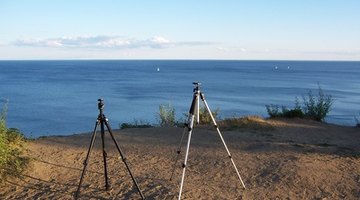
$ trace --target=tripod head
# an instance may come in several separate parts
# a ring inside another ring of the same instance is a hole
[[[103,104],[104,100],[102,99],[98,99],[98,108],[99,110],[103,110],[104,108],[104,102]]]
[[[201,89],[200,88],[201,83],[199,82],[193,82],[194,87],[193,91],[196,92],[197,92]]]

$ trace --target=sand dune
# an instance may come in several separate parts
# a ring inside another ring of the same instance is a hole
[[[216,132],[210,127],[195,127],[191,144],[183,194],[183,199],[360,199],[360,128],[338,126],[302,120],[281,120],[271,122],[276,126],[274,130],[230,129],[223,129],[223,135],[247,188],[243,189],[239,181]],[[33,158],[32,165],[28,171],[18,179],[10,179],[5,182],[0,192],[0,199],[72,199],[77,187],[90,139],[91,134],[79,134],[65,137],[55,136],[37,139],[27,143],[27,154]],[[149,128],[145,129],[135,129],[115,130],[116,138],[126,155],[130,166],[145,196],[149,199],[176,199],[178,194],[181,172],[181,165],[183,161],[184,153],[177,164],[174,180],[169,181],[178,143],[182,133],[183,128]],[[94,149],[91,155],[90,162],[81,190],[80,199],[140,199],[138,194],[109,136],[107,135],[106,142],[108,154],[108,171],[112,188],[109,192],[104,190],[104,181],[100,134],[98,135]]]

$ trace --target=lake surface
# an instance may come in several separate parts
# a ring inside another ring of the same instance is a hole
[[[334,99],[333,108],[328,117],[327,122],[345,125],[355,125],[354,115],[360,117],[360,62],[290,61],[209,61],[149,60],[112,60],[78,61],[0,61],[0,104],[8,100],[8,110],[7,121],[8,127],[15,127],[20,129],[28,136],[37,137],[43,135],[64,135],[92,131],[98,114],[97,99],[102,97],[105,101],[105,114],[108,118],[113,128],[118,128],[120,123],[140,120],[151,123],[156,123],[156,115],[160,104],[172,104],[176,110],[176,114],[179,118],[188,112],[193,93],[193,87],[192,82],[198,81],[202,83],[201,88],[211,109],[219,108],[221,117],[252,115],[268,116],[265,108],[265,104],[277,104],[289,106],[293,106],[295,98],[307,94],[311,88],[316,93],[319,84],[326,94],[331,94]]]

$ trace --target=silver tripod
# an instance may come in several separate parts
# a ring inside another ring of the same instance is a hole
[[[193,82],[194,86],[194,90],[193,91],[194,93],[192,103],[189,112],[188,118],[184,128],[183,133],[181,137],[180,143],[177,150],[177,154],[170,179],[171,180],[172,180],[176,166],[176,164],[179,158],[181,152],[181,148],[186,131],[187,129],[188,134],[188,138],[184,162],[182,166],[183,170],[182,175],[178,200],[180,200],[182,192],[184,181],[187,162],[192,132],[193,131],[195,116],[197,124],[199,124],[199,97],[200,97],[204,104],[218,133],[223,144],[232,163],[238,177],[244,189],[245,189],[245,185],[244,184],[237,168],[234,161],[233,160],[229,150],[224,140],[216,122],[208,105],[205,99],[204,95],[200,90],[200,83],[198,82]]]

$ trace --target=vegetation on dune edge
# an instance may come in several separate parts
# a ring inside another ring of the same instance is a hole
[[[288,108],[284,106],[274,105],[275,104],[266,105],[266,109],[271,119],[272,118],[304,118],[322,122],[330,111],[333,103],[333,99],[331,95],[325,94],[319,84],[316,95],[311,89],[307,94],[302,96],[302,103],[296,97],[294,108]],[[218,108],[211,112],[218,124],[227,129],[236,129],[243,128],[257,130],[274,130],[274,124],[259,116],[252,116],[234,117],[222,119],[219,119],[219,108]],[[188,114],[184,114],[185,119],[175,120],[175,108],[170,104],[161,104],[159,107],[159,112],[155,115],[158,124],[154,125],[150,125],[149,123],[142,123],[136,119],[134,123],[124,123],[120,125],[120,129],[131,128],[143,128],[160,126],[161,127],[167,127],[182,126],[188,117]],[[200,124],[205,125],[212,124],[212,120],[205,107],[200,107],[199,111],[200,117]],[[355,116],[355,118],[359,127],[359,121]]]
[[[234,117],[222,119],[219,118],[219,108],[212,111],[212,115],[218,124],[219,125],[226,130],[243,129],[261,130],[265,131],[274,130],[274,125],[270,122],[263,118],[259,116],[254,116]],[[177,120],[175,118],[175,108],[170,104],[161,104],[159,107],[159,111],[156,115],[157,123],[156,125],[151,125],[148,123],[140,120],[136,120],[132,123],[124,123],[120,124],[120,129],[133,128],[138,128],[161,127],[183,127],[185,123],[186,119],[188,119],[188,114],[183,114],[184,118],[181,118]],[[213,124],[211,117],[207,111],[205,107],[199,107],[199,116],[200,124],[205,126]]]
[[[29,158],[23,155],[24,145],[26,141],[24,136],[19,130],[11,128],[7,128],[6,123],[7,103],[5,103],[2,110],[0,118],[0,184],[8,177],[15,177],[20,175],[27,167],[29,162]]]
[[[325,118],[330,111],[333,103],[333,99],[331,95],[325,94],[319,84],[318,89],[318,93],[314,96],[312,89],[308,92],[307,96],[303,95],[302,98],[303,100],[302,105],[297,97],[296,99],[294,108],[290,108],[290,109],[285,106],[273,105],[275,104],[266,105],[267,112],[271,118],[276,118],[280,117],[287,118],[305,118],[317,121],[324,121]]]

